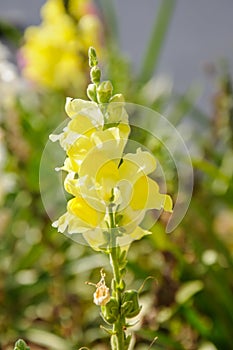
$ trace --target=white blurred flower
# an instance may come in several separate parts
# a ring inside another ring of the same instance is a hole
[[[6,155],[6,150],[4,146],[3,139],[3,137],[1,129],[0,130],[0,206],[3,202],[4,198],[7,193],[11,192],[14,186],[15,182],[15,178],[14,174],[5,172],[4,168],[5,168],[6,159],[7,153]]]
[[[23,84],[23,82],[18,73],[16,65],[15,65],[9,61],[10,55],[10,53],[6,46],[4,46],[0,41],[0,97],[1,95],[0,104],[0,108],[5,108],[9,106],[16,95],[20,90]]]

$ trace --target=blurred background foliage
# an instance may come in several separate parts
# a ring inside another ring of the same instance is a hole
[[[150,348],[172,350],[232,350],[233,296],[233,184],[233,99],[232,78],[228,72],[226,62],[216,67],[209,66],[207,72],[216,90],[211,102],[210,115],[198,109],[195,102],[199,91],[194,85],[182,95],[176,93],[170,81],[152,77],[159,59],[176,1],[164,0],[159,9],[140,71],[133,71],[132,65],[120,50],[117,31],[118,24],[110,1],[100,0],[97,5],[88,0],[48,0],[42,9],[41,25],[20,31],[9,23],[0,22],[1,39],[5,44],[0,46],[0,206],[0,349],[11,349],[18,338],[24,338],[32,349],[50,349],[54,350],[75,349],[85,345],[93,349],[108,349],[108,336],[99,328],[101,321],[97,308],[92,302],[92,290],[83,282],[99,280],[99,268],[104,267],[110,280],[108,263],[104,256],[93,252],[90,248],[75,243],[58,233],[52,227],[41,200],[39,185],[39,169],[41,156],[49,135],[66,117],[64,111],[65,96],[85,97],[85,89],[89,81],[87,57],[88,45],[95,46],[100,56],[106,76],[112,80],[116,92],[124,93],[127,101],[144,105],[157,111],[168,118],[182,134],[191,154],[195,178],[193,196],[188,212],[180,225],[169,236],[164,232],[167,219],[165,215],[152,227],[153,234],[133,244],[129,253],[126,279],[130,288],[139,288],[147,276],[155,276],[145,284],[141,296],[142,309],[140,322],[135,325],[135,350],[148,349],[154,338],[159,337]],[[170,193],[175,197],[176,190],[175,169],[168,169],[167,184]],[[166,164],[166,156],[160,144],[154,143],[153,150],[162,165]],[[132,135],[150,148],[150,141],[147,136],[133,129]]]

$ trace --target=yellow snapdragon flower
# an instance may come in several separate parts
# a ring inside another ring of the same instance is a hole
[[[150,233],[140,227],[147,211],[151,209],[162,210],[172,212],[172,201],[169,195],[160,193],[159,186],[149,175],[155,171],[156,163],[153,155],[138,148],[136,153],[123,153],[128,140],[130,129],[123,96],[119,94],[112,96],[113,87],[110,81],[100,81],[101,75],[95,50],[90,47],[89,52],[89,64],[91,68],[91,83],[86,90],[91,101],[67,98],[65,109],[70,120],[61,134],[49,136],[52,141],[59,141],[67,156],[61,169],[67,172],[64,184],[65,190],[74,197],[67,202],[67,212],[52,224],[62,233],[66,232],[75,240],[79,240],[80,234],[94,250],[107,249],[119,245],[128,247],[131,242]]]
[[[25,42],[21,50],[21,54],[23,63],[23,73],[29,79],[39,85],[48,88],[73,92],[75,90],[83,91],[88,80],[87,61],[87,50],[89,46],[94,44],[99,49],[101,45],[101,23],[94,11],[90,12],[92,4],[91,0],[85,0],[85,2],[80,0],[70,0],[68,9],[65,9],[63,0],[48,0],[41,9],[42,23],[38,26],[29,27],[25,32]]]
[[[123,154],[130,130],[129,126],[126,122],[128,118],[126,110],[110,103],[103,108],[106,112],[105,117],[98,103],[91,101],[84,101],[80,99],[73,99],[67,98],[65,109],[71,119],[60,135],[50,135],[51,141],[59,141],[68,156],[65,161],[64,165],[61,169],[68,172],[64,182],[64,188],[74,197],[67,203],[67,212],[52,225],[62,232],[67,232],[72,235],[81,234],[92,247],[97,250],[104,245],[108,244],[106,236],[103,232],[107,232],[110,225],[109,218],[109,207],[113,211],[117,221],[116,228],[121,234],[117,240],[118,244],[127,244],[149,233],[139,226],[148,210],[152,209],[172,211],[172,199],[166,194],[160,193],[158,184],[148,176],[156,169],[156,161],[151,154],[138,148],[136,153]],[[111,120],[118,119],[118,125],[107,128],[106,118]],[[124,123],[118,117],[123,118]]]

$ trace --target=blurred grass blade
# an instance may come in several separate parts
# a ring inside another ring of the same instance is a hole
[[[70,343],[62,338],[54,334],[53,334],[41,329],[31,329],[26,332],[26,334],[28,339],[34,343],[45,347],[50,349],[51,350],[62,350],[67,349],[70,347]]]
[[[164,43],[165,37],[174,11],[176,0],[162,0],[160,7],[157,14],[156,13],[156,18],[148,46],[142,65],[141,71],[139,75],[139,84],[142,85],[148,81],[151,77],[158,62],[162,47]]]
[[[109,42],[111,43],[115,42],[114,43],[118,48],[119,44],[119,33],[117,19],[115,9],[113,4],[113,0],[99,0],[99,2],[102,12],[104,16],[104,20],[106,21],[108,33],[107,32]]]
[[[178,291],[176,295],[176,299],[177,303],[181,304],[185,303],[195,294],[203,289],[203,282],[199,280],[195,280],[197,281],[192,281],[184,283],[180,288]]]

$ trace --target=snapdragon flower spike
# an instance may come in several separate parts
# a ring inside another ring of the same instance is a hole
[[[70,120],[61,134],[49,136],[52,141],[59,141],[67,156],[63,165],[59,169],[66,171],[67,175],[64,181],[65,190],[74,197],[67,202],[67,212],[52,224],[61,232],[66,232],[75,240],[79,241],[78,237],[79,233],[94,250],[108,249],[112,243],[111,236],[114,232],[115,240],[113,244],[123,246],[127,249],[132,242],[141,238],[151,232],[140,227],[147,211],[153,209],[172,212],[172,201],[169,195],[160,193],[159,185],[149,176],[156,168],[156,161],[152,154],[139,148],[133,153],[124,153],[130,132],[130,128],[124,98],[121,94],[112,95],[112,85],[108,82],[99,82],[93,78],[93,82],[96,87],[98,101],[109,102],[104,104],[78,99],[67,98],[65,108],[67,114]],[[98,69],[95,50],[90,48],[92,73]],[[98,100],[101,94],[103,100]]]

